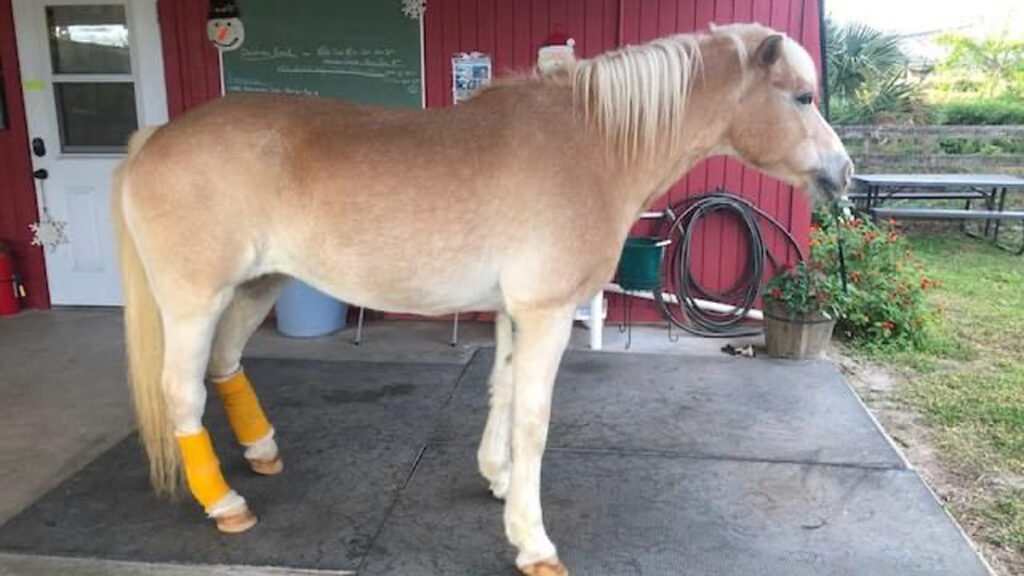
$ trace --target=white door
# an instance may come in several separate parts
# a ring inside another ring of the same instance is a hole
[[[131,133],[141,126],[164,123],[167,119],[166,96],[155,0],[13,0],[20,68],[41,219],[44,207],[53,220],[63,224],[65,242],[45,250],[50,298],[54,305],[120,305],[121,299],[110,206],[111,176]]]

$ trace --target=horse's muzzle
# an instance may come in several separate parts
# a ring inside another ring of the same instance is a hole
[[[835,152],[825,156],[815,176],[815,186],[831,201],[842,195],[849,186],[854,168],[853,164],[846,152]]]

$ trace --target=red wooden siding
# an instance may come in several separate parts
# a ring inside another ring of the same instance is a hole
[[[31,163],[28,147],[27,131],[14,33],[13,16],[10,0],[0,0],[0,78],[6,110],[7,127],[0,130],[0,240],[12,248],[15,264],[26,286],[27,298],[24,302],[25,307],[44,308],[50,306],[43,253],[41,247],[31,246],[31,235],[28,225],[37,220],[37,209]],[[0,289],[6,289],[8,285],[0,283]]]
[[[429,0],[424,23],[425,90],[428,108],[451,105],[451,57],[455,52],[480,51],[491,54],[496,76],[529,69],[535,64],[537,50],[550,34],[558,32],[576,39],[577,54],[587,57],[619,45],[639,43],[668,34],[706,29],[710,23],[756,21],[784,31],[807,47],[819,68],[819,0],[515,0]],[[205,0],[158,0],[171,116],[220,95],[218,58],[204,36]],[[701,162],[662,199],[656,207],[715,190],[719,185],[751,201],[781,222],[803,247],[809,241],[810,205],[801,193],[734,160],[720,157]],[[711,217],[699,227],[694,245],[696,278],[707,287],[720,290],[737,281],[748,250],[737,223],[725,217]],[[764,226],[767,244],[777,255],[793,262],[795,256],[781,234]],[[661,320],[653,307],[640,302],[637,317],[642,320]],[[642,234],[650,231],[650,223],[638,223],[633,233]],[[618,316],[613,304],[612,318]]]
[[[538,50],[552,33],[558,32],[575,39],[577,53],[586,57],[617,47],[619,3],[615,0],[536,0],[517,2],[497,0],[430,0],[428,4],[424,26],[427,107],[449,106],[452,102],[451,57],[456,52],[480,51],[491,54],[495,76],[517,71],[529,71],[535,64]]]
[[[189,109],[221,95],[220,70],[218,54],[206,37],[206,28],[208,0],[158,0],[157,7],[160,24],[162,48],[167,89],[168,116],[174,117]]]

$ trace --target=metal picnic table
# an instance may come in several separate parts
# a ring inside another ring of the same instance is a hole
[[[1001,221],[1019,221],[1024,227],[1024,212],[1005,212],[1007,194],[1014,192],[1024,192],[1024,178],[1001,174],[858,174],[852,178],[857,189],[848,196],[860,209],[877,217],[890,217],[904,219],[960,220],[962,231],[970,235],[984,237],[997,245]],[[929,207],[883,208],[882,204],[890,200],[965,200],[964,209],[948,209]],[[968,233],[966,224],[968,220],[985,220],[981,235]],[[984,202],[984,210],[972,210],[973,201]],[[1024,251],[1023,245],[1018,253]]]

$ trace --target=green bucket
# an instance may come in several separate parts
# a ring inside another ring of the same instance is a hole
[[[644,237],[628,237],[626,241],[619,261],[617,271],[618,283],[625,290],[654,290],[660,285],[661,265],[666,243],[662,238]]]

